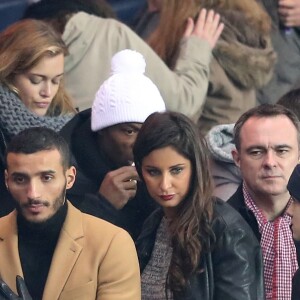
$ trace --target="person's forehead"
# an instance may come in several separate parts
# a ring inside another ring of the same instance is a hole
[[[56,149],[49,150],[44,150],[29,154],[21,153],[16,153],[10,152],[7,156],[7,169],[21,170],[34,171],[45,169],[60,169],[62,166],[62,161],[60,152]]]
[[[29,73],[38,73],[36,74],[42,73],[46,73],[53,68],[58,74],[56,75],[63,73],[64,65],[64,57],[63,53],[59,53],[59,54],[52,56],[46,55],[42,57],[41,58],[37,63],[28,70],[26,71]]]
[[[295,126],[290,118],[285,115],[277,115],[275,116],[266,116],[262,117],[254,116],[250,117],[244,124],[242,128],[248,127],[252,128],[256,128],[260,126],[262,124],[273,124],[271,125],[281,124],[279,125],[285,124],[285,126],[290,126],[295,127]]]
[[[272,117],[260,117],[262,118],[255,117],[249,118],[244,124],[241,129],[240,133],[241,143],[246,143],[250,141],[254,141],[267,140],[271,142],[273,141],[280,144],[285,143],[286,140],[290,142],[294,140],[297,142],[298,136],[297,130],[295,126],[289,118],[283,115]]]

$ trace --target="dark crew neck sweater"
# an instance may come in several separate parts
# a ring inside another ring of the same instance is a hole
[[[41,300],[42,298],[44,289],[51,263],[52,258],[58,239],[59,235],[67,214],[67,204],[65,203],[56,213],[56,214],[46,221],[41,223],[36,223],[28,222],[22,215],[18,214],[17,218],[18,236],[18,249],[25,282],[29,292],[33,300]]]

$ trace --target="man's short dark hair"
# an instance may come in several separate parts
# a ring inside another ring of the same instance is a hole
[[[299,120],[295,114],[289,109],[278,104],[262,104],[251,109],[247,111],[243,114],[241,116],[235,124],[234,129],[234,142],[237,150],[239,151],[241,146],[240,133],[242,128],[246,121],[253,117],[260,118],[270,118],[280,116],[286,116],[294,125],[297,131],[298,143],[300,143],[300,129]]]
[[[57,133],[51,129],[43,127],[33,127],[24,130],[12,138],[10,142],[7,147],[5,159],[6,165],[7,167],[7,155],[10,153],[15,153],[32,154],[40,151],[49,150],[53,150],[57,149],[61,156],[61,162],[64,170],[68,169],[71,165],[71,157],[69,147],[67,143],[62,136]]]

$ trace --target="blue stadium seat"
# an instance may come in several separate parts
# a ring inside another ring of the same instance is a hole
[[[4,29],[9,25],[21,19],[28,4],[28,0],[0,0],[0,32]],[[127,24],[131,26],[138,14],[145,5],[147,0],[106,0],[113,8],[117,15],[118,19]]]
[[[132,25],[138,15],[138,14],[146,4],[148,2],[145,0],[107,0],[107,1],[113,8],[117,15],[118,19],[125,23],[125,24]]]
[[[0,0],[0,32],[4,29],[9,25],[17,21],[21,18],[22,18],[24,12],[27,6],[28,5],[26,0]]]

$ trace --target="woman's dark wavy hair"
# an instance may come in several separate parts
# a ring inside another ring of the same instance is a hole
[[[144,123],[137,137],[133,150],[136,168],[142,179],[142,167],[143,159],[153,151],[159,149],[166,147],[171,147],[186,158],[190,160],[192,168],[192,173],[189,192],[186,198],[179,205],[177,212],[177,216],[172,220],[170,224],[173,252],[172,258],[168,274],[168,286],[173,292],[175,297],[180,299],[188,285],[188,281],[191,276],[200,271],[200,259],[203,252],[209,251],[209,243],[215,239],[210,226],[213,209],[213,186],[211,176],[209,169],[209,156],[205,141],[192,121],[182,114],[173,112],[166,112],[162,113],[154,113],[149,116]]]

